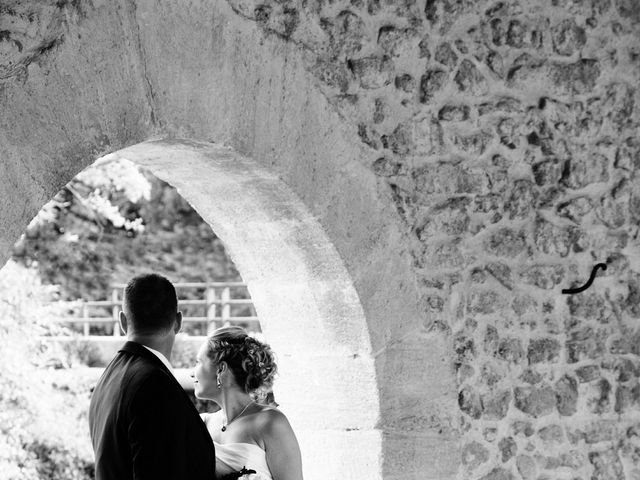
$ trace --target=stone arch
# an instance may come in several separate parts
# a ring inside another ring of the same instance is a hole
[[[131,160],[174,186],[210,225],[221,239],[248,286],[264,332],[278,357],[280,374],[275,387],[276,397],[291,421],[301,441],[306,477],[313,478],[316,471],[332,478],[343,476],[354,460],[358,457],[356,477],[373,478],[380,473],[381,436],[377,428],[379,405],[375,368],[365,317],[353,284],[337,252],[316,220],[297,197],[278,177],[250,159],[240,156],[228,147],[190,141],[169,140],[144,142],[118,151],[108,156]]]
[[[276,35],[265,35],[254,23],[245,21],[226,2],[156,2],[152,4],[125,0],[92,5],[79,2],[24,2],[6,14],[17,18],[3,42],[19,41],[21,48],[3,50],[0,90],[0,156],[4,170],[0,180],[0,258],[6,259],[10,247],[39,209],[59,188],[95,158],[152,139],[190,138],[232,147],[236,153],[262,167],[270,178],[280,178],[323,229],[352,280],[364,314],[376,381],[379,414],[369,440],[380,445],[376,479],[454,478],[458,467],[457,398],[451,343],[447,332],[433,328],[433,319],[427,316],[411,253],[416,241],[401,223],[391,192],[370,167],[377,158],[359,139],[357,128],[340,115],[305,68],[303,48]],[[363,478],[357,456],[340,478]],[[20,27],[26,19],[40,26],[27,36]],[[180,169],[182,156],[172,156],[171,169]],[[211,144],[195,143],[190,148],[214,148]],[[174,142],[174,153],[188,144]],[[263,316],[269,306],[263,298]]]

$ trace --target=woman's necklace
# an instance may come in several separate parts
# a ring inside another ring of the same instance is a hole
[[[223,425],[221,429],[222,432],[226,431],[227,426],[240,416],[241,414],[245,412],[248,407],[256,401],[252,400],[236,415],[230,420],[227,421],[223,423]]]

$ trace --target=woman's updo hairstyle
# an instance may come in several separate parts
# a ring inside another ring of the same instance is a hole
[[[270,389],[277,370],[274,356],[269,345],[265,344],[250,336],[242,327],[220,327],[209,337],[207,356],[217,364],[223,361],[227,363],[238,385],[247,393],[260,389]]]

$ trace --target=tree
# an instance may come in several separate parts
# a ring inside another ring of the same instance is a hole
[[[74,300],[79,298],[96,300],[109,298],[113,284],[126,282],[135,274],[152,271],[163,274],[175,282],[242,281],[226,252],[224,246],[209,226],[174,188],[128,161],[105,158],[83,171],[58,193],[34,219],[21,239],[14,247],[13,258],[19,263],[37,268],[43,283],[58,285],[61,299]]]
[[[41,210],[29,225],[27,230],[36,230],[49,223],[54,223],[59,220],[61,212],[66,211],[84,220],[94,222],[101,228],[109,227],[135,233],[144,231],[143,219],[136,215],[136,208],[131,208],[132,204],[137,204],[141,199],[149,200],[151,193],[151,183],[134,163],[128,160],[119,158],[115,159],[107,156],[81,172],[73,179],[49,202]]]

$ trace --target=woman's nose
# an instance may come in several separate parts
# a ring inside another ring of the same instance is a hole
[[[192,370],[189,375],[191,378],[195,378],[195,375],[193,370]]]

